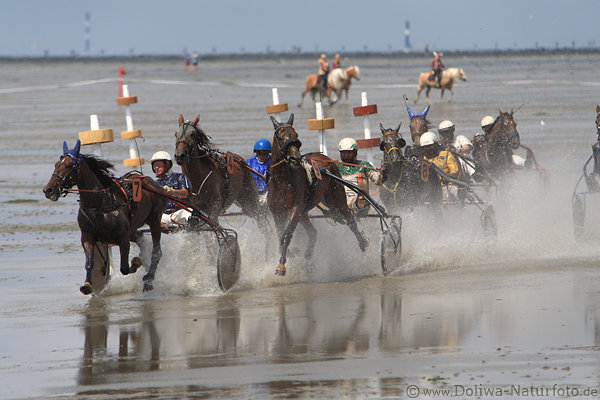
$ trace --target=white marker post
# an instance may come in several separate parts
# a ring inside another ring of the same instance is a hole
[[[316,104],[316,119],[309,119],[307,122],[307,126],[308,130],[320,130],[320,152],[327,156],[327,148],[326,139],[324,133],[325,129],[332,129],[335,127],[334,118],[323,118],[323,113],[321,101]]]
[[[94,114],[90,116],[90,131],[84,131],[79,133],[78,135],[82,145],[93,145],[91,153],[102,158],[101,143],[113,142],[113,133],[112,129],[99,129],[99,123],[98,116]]]
[[[124,139],[129,140],[129,154],[130,158],[122,160],[125,167],[136,167],[144,163],[144,159],[139,156],[136,145],[135,138],[141,137],[141,131],[133,129],[133,119],[129,105],[137,103],[137,97],[129,95],[128,85],[122,85],[122,90],[123,96],[117,98],[117,105],[125,107],[125,118],[127,131],[121,132],[121,138]]]
[[[368,105],[367,96],[367,92],[361,92],[361,106],[353,109],[354,116],[363,116],[364,139],[357,140],[358,148],[363,148],[367,149],[367,160],[372,164],[374,164],[374,158],[372,148],[380,146],[380,138],[371,138],[369,115],[377,113],[377,105]]]
[[[272,95],[273,105],[269,106],[266,106],[266,113],[269,114],[276,114],[282,112],[288,111],[288,104],[286,103],[279,103],[278,89],[276,88],[272,88]]]

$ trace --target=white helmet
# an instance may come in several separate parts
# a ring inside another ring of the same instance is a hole
[[[152,166],[152,170],[154,171],[154,162],[157,161],[166,161],[169,166],[168,167],[167,172],[173,165],[173,164],[171,156],[168,152],[164,151],[159,151],[155,153],[154,153],[150,161],[150,162]]]
[[[357,150],[358,147],[355,139],[348,137],[347,138],[343,138],[339,143],[338,148],[339,151],[352,150]]]
[[[488,115],[489,116],[485,116],[481,121],[481,127],[484,127],[493,124],[495,120],[493,117]]]
[[[168,152],[164,151],[159,151],[155,153],[154,153],[150,161],[150,163],[153,163],[154,161],[163,160],[171,162],[172,165],[172,160],[171,156]]]
[[[468,138],[462,135],[461,135],[456,136],[453,146],[455,147],[455,148],[460,150],[462,146],[469,145],[467,146],[472,146],[472,145]]]
[[[434,132],[428,131],[421,135],[420,140],[420,146],[423,147],[429,145],[435,144],[438,139],[438,137]]]
[[[438,127],[438,131],[445,130],[445,129],[454,128],[454,124],[452,121],[448,120],[445,120],[441,122]]]

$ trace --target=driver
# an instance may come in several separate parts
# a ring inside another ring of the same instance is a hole
[[[374,168],[372,164],[367,161],[357,160],[357,153],[358,149],[357,142],[352,138],[348,137],[342,139],[339,143],[338,147],[341,163],[337,164],[339,170],[342,176],[342,178],[362,188],[365,192],[369,193],[369,180],[379,186],[386,180],[387,175],[385,170],[379,171]],[[366,199],[349,188],[345,186],[345,190],[348,206],[356,214],[360,216],[368,214],[369,209],[369,204]]]
[[[181,198],[185,200],[189,200],[191,184],[188,178],[185,174],[172,171],[173,162],[170,154],[165,151],[159,151],[154,153],[150,161],[153,171],[156,175],[156,181],[162,188],[166,192],[171,195]],[[160,222],[165,225],[181,224],[186,222],[192,213],[181,208],[169,200]]]
[[[432,132],[426,132],[421,136],[420,145],[424,159],[429,162],[434,164],[445,173],[445,174],[454,179],[458,179],[459,175],[459,165],[454,156],[451,152],[441,148],[437,142],[436,134]],[[452,202],[457,200],[458,188],[452,182],[448,182],[441,178],[443,202]]]

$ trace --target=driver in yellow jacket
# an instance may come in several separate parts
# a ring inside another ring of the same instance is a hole
[[[445,174],[454,179],[458,179],[460,170],[457,160],[451,152],[441,148],[441,147],[437,142],[436,134],[432,132],[425,132],[420,139],[420,145],[424,159],[429,162],[434,164],[445,173]],[[457,194],[458,192],[456,185],[446,181],[442,177],[442,200],[445,202],[453,202],[458,200]]]

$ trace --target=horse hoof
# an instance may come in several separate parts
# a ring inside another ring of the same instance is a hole
[[[140,257],[134,257],[131,261],[131,265],[129,269],[129,273],[135,273],[139,267],[140,268],[142,265],[142,261]]]
[[[87,282],[85,282],[80,288],[80,292],[85,295],[90,295],[93,291],[93,289],[91,283]]]
[[[124,267],[123,269],[123,266],[120,270],[122,275],[128,275],[130,271],[128,267]]]
[[[278,276],[285,276],[286,274],[286,270],[284,265],[283,264],[279,264],[275,271],[275,275]]]
[[[153,290],[153,286],[152,284],[148,282],[144,282],[143,291],[145,293]]]

